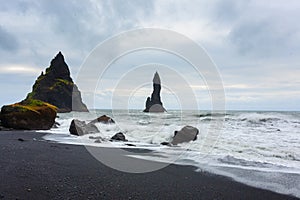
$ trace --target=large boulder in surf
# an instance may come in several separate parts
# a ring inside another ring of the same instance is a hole
[[[197,134],[198,136],[199,131],[198,129],[192,126],[184,126],[180,131],[176,131],[174,132],[174,136],[171,142],[172,145],[176,145],[181,143],[193,141],[197,139]]]
[[[82,101],[80,92],[70,76],[69,68],[64,59],[64,57],[60,51],[51,62],[49,67],[46,69],[45,74],[43,71],[37,79],[34,84],[31,92],[27,95],[26,99],[35,99],[43,101],[51,104],[57,107],[59,112],[84,111],[88,111],[87,107]]]
[[[111,117],[104,115],[101,116],[96,119],[95,119],[90,122],[92,124],[100,122],[100,123],[109,124],[115,123],[115,122]]]
[[[125,136],[122,132],[119,132],[115,134],[111,139],[111,141],[128,141]]]
[[[161,83],[160,78],[158,73],[156,72],[153,79],[153,91],[150,99],[150,97],[147,98],[145,107],[146,107],[143,112],[164,112],[166,111],[164,107],[163,108],[163,104],[161,101],[160,95],[161,87]]]
[[[78,119],[73,119],[70,125],[69,130],[70,134],[79,136],[87,134],[96,133],[100,132],[99,131],[97,127],[93,124],[89,123],[87,125],[84,121],[76,120]]]
[[[1,109],[1,122],[3,126],[7,128],[27,130],[47,130],[51,128],[54,124],[57,113],[57,108],[51,104],[43,102],[38,100],[28,99],[21,102],[10,105],[3,106]]]

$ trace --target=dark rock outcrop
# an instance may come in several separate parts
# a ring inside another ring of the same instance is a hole
[[[111,117],[104,115],[103,115],[99,117],[98,118],[91,121],[90,123],[92,124],[100,122],[101,123],[108,124],[115,123],[115,122]]]
[[[131,144],[124,144],[127,146],[134,146],[135,147],[137,145]]]
[[[184,126],[180,131],[176,131],[174,132],[174,136],[171,142],[172,145],[176,145],[180,143],[188,142],[193,141],[197,139],[197,134],[198,136],[199,130],[197,128],[190,126]]]
[[[76,120],[78,119],[73,119],[70,126],[69,130],[70,134],[79,136],[87,134],[95,133],[99,132],[98,128],[93,124],[88,123],[87,125],[84,121]]]
[[[55,122],[52,127],[53,128],[59,128],[60,124],[57,122]]]
[[[0,131],[10,131],[14,129],[11,128],[7,128],[3,126],[0,125]]]
[[[146,101],[146,107],[144,110],[144,112],[164,112],[166,111],[164,107],[163,108],[163,104],[161,101],[160,95],[161,87],[161,83],[160,78],[157,72],[156,72],[153,79],[153,91],[151,97],[152,98],[148,97]]]
[[[162,142],[161,145],[170,145],[170,143],[168,142]]]
[[[2,125],[1,120],[1,111],[0,114],[0,131],[7,131],[11,130],[11,128],[7,128]]]
[[[51,62],[49,67],[47,68],[45,73],[42,72],[33,85],[32,92],[27,95],[26,99],[35,99],[43,101],[51,104],[57,107],[59,112],[84,111],[88,111],[87,107],[82,101],[80,92],[70,76],[70,72],[68,66],[65,62],[64,57],[60,51],[56,56]]]
[[[117,133],[111,138],[111,141],[115,141],[113,140],[118,141],[128,141],[125,137],[125,135],[121,132]]]
[[[3,106],[1,109],[1,122],[3,126],[7,128],[27,130],[48,130],[54,125],[57,112],[57,108],[51,104],[43,102],[38,100],[29,99],[21,102],[10,105]]]
[[[1,111],[0,114],[0,131],[7,131],[14,130],[12,128],[8,128],[3,126],[1,120]]]

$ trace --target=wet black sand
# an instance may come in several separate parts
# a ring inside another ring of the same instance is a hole
[[[158,171],[140,174],[135,174],[122,172],[109,168],[98,161],[82,146],[59,144],[49,142],[41,140],[42,133],[16,131],[2,132],[0,134],[0,199],[294,199],[292,197],[248,186],[234,181],[228,178],[203,172],[194,172],[195,168],[186,166],[171,165]]]

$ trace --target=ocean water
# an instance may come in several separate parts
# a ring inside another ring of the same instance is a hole
[[[300,112],[231,111],[224,113],[213,113],[206,111],[169,111],[163,114],[144,113],[139,110],[94,110],[89,113],[82,113],[76,112],[59,114],[58,122],[60,127],[50,129],[44,139],[62,143],[100,147],[131,148],[140,148],[152,150],[153,154],[141,154],[128,155],[136,158],[152,160],[167,163],[173,163],[183,165],[193,165],[200,171],[206,171],[230,177],[237,181],[253,186],[295,196],[300,198]],[[104,114],[110,116],[115,120],[117,124],[97,124],[100,133],[81,136],[70,135],[68,130],[72,119],[89,121]],[[200,131],[197,140],[171,147],[159,145],[162,142],[171,141],[175,130],[179,130],[186,125],[196,126]],[[109,142],[110,138],[116,133],[120,131],[124,133],[129,142]],[[90,139],[89,136],[99,136],[105,140],[101,143],[95,143],[95,139]],[[135,146],[126,146],[126,144],[134,144]]]

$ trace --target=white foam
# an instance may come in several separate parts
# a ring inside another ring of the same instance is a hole
[[[137,158],[148,159],[163,162],[173,162],[184,165],[193,165],[203,169],[231,177],[240,182],[287,194],[292,194],[300,198],[299,186],[291,186],[293,182],[299,185],[300,163],[300,113],[295,112],[291,113],[287,112],[230,112],[226,115],[223,129],[219,132],[214,132],[214,127],[210,124],[223,116],[217,115],[214,116],[206,115],[200,117],[197,111],[175,112],[170,111],[166,114],[161,115],[155,114],[143,113],[139,111],[133,111],[129,114],[123,111],[97,111],[97,114],[79,113],[60,114],[60,116],[57,120],[61,125],[59,128],[48,131],[49,135],[45,136],[45,139],[64,143],[94,146],[124,148],[148,148],[163,156],[136,156]],[[109,142],[95,143],[88,135],[82,136],[72,136],[68,133],[69,126],[73,118],[89,121],[103,114],[112,116],[117,123],[108,125],[98,123],[97,126],[100,132],[92,136],[100,136],[107,141],[117,132],[123,132],[131,144],[135,144],[137,147],[128,147],[122,142],[113,144]],[[185,125],[191,125],[197,127],[200,131],[198,138],[195,142],[182,144],[178,147],[163,147],[159,145],[161,142],[170,141],[173,135],[175,130],[179,130]],[[266,184],[267,176],[272,175],[273,179]],[[292,174],[296,175],[291,181],[285,180]],[[241,171],[245,171],[249,176],[243,174]],[[280,173],[280,177],[273,175]],[[210,143],[208,141],[217,141]]]

